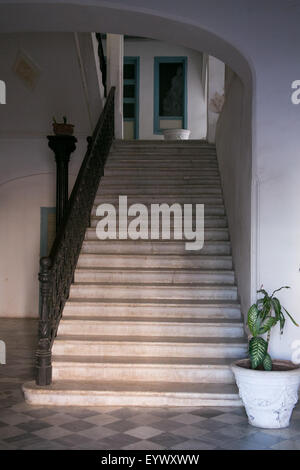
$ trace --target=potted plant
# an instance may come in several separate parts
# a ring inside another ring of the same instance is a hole
[[[55,118],[54,116],[53,119],[53,131],[55,135],[72,135],[74,130],[74,125],[67,123],[67,117],[65,116],[63,116],[63,121],[62,123],[58,123]]]
[[[263,428],[281,428],[288,427],[293,409],[298,400],[298,393],[300,382],[300,367],[289,361],[272,360],[268,352],[271,330],[279,323],[282,335],[287,315],[295,326],[299,326],[283,306],[275,295],[279,290],[290,288],[286,286],[276,290],[270,295],[262,288],[257,292],[263,296],[249,309],[247,322],[251,335],[249,343],[249,358],[235,362],[231,367],[234,374],[241,398],[243,402],[251,425]]]

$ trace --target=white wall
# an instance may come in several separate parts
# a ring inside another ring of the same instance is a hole
[[[140,82],[139,105],[139,139],[162,139],[162,135],[155,135],[153,131],[154,107],[154,56],[184,56],[188,57],[187,74],[188,81],[187,85],[188,101],[187,105],[188,113],[187,126],[191,131],[190,139],[201,139],[206,137],[206,125],[207,119],[206,115],[205,96],[202,83],[202,53],[193,50],[159,41],[147,40],[125,40],[124,47],[124,56],[136,56],[140,57]]]
[[[251,301],[251,183],[252,179],[251,126],[251,100],[238,76],[234,75],[227,90],[225,103],[217,125],[216,138],[216,144],[225,203],[228,219],[232,244],[233,257],[242,309],[245,317]]]
[[[65,114],[75,126],[75,134],[78,138],[77,150],[71,155],[70,170],[70,190],[77,174],[79,166],[86,150],[86,136],[91,134],[91,125],[78,62],[73,34],[22,34],[0,35],[1,78],[5,80],[7,87],[7,104],[0,106],[0,272],[0,316],[38,316],[38,283],[40,236],[40,206],[50,207],[55,206],[55,170],[54,155],[48,147],[46,136],[52,132],[51,123],[53,114],[58,120]],[[87,82],[90,104],[90,114],[93,126],[101,108],[89,34],[79,36],[83,62],[87,75]],[[31,57],[41,70],[40,78],[34,91],[27,89],[14,73],[12,69],[19,47]]]
[[[207,62],[207,140],[211,143],[215,143],[216,137],[216,132],[217,124],[219,117],[219,101],[224,94],[225,74],[225,64],[221,61],[213,56],[209,56]]]
[[[106,47],[107,51],[106,55],[107,69],[107,90],[108,94],[112,87],[115,87],[114,106],[114,134],[116,139],[123,139],[124,132],[123,113],[123,85],[124,53],[124,39],[123,35],[107,34]]]

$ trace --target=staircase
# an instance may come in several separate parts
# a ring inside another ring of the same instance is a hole
[[[215,147],[200,141],[116,141],[113,145],[93,208],[90,227],[86,233],[70,293],[53,347],[53,383],[50,387],[24,386],[26,400],[35,404],[129,406],[241,406],[230,368],[231,362],[246,355],[247,349],[232,261],[229,234],[223,201]],[[185,250],[185,241],[115,240],[99,241],[96,236],[96,206],[101,203],[118,203],[118,195],[128,195],[128,203],[205,203],[205,247],[199,252]]]

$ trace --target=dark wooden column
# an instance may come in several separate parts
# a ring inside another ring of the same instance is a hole
[[[68,202],[68,167],[71,153],[76,149],[76,144],[77,140],[74,136],[66,135],[55,135],[51,136],[47,136],[49,148],[54,151],[57,171],[56,184],[56,230],[57,232],[63,217],[64,217]]]

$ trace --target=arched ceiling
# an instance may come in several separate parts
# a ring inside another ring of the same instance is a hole
[[[193,24],[184,18],[179,20],[172,17],[161,16],[137,7],[125,8],[125,2],[121,5],[114,2],[106,2],[86,0],[69,1],[65,0],[32,1],[20,0],[14,1],[0,0],[0,33],[15,32],[51,32],[57,31],[64,32],[71,31],[81,32],[96,31],[131,35],[151,38],[179,44],[217,57],[229,65],[241,78],[247,86],[252,86],[253,67],[238,48],[228,42],[219,30],[209,31],[208,26],[203,18],[202,24]],[[214,9],[215,0],[210,0],[210,3]]]

